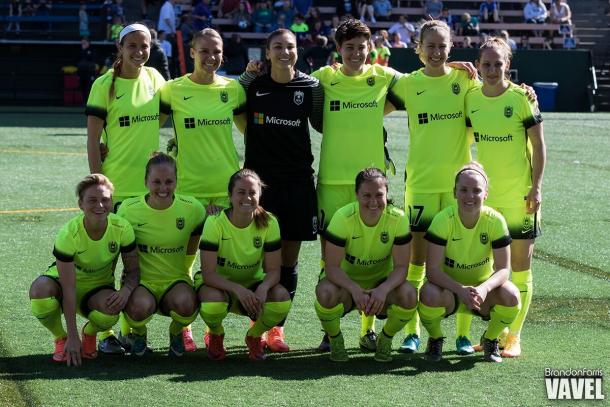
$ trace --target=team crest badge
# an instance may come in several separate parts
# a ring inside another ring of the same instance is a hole
[[[507,119],[508,118],[512,117],[513,113],[513,107],[511,106],[505,106],[504,111],[504,115]]]
[[[116,253],[118,249],[118,244],[116,242],[112,241],[111,240],[108,244],[108,250],[112,253]]]
[[[221,91],[220,94],[220,99],[223,103],[227,103],[229,98],[228,93],[225,91]]]
[[[253,239],[253,246],[258,249],[262,247],[262,238],[259,236],[255,236]]]
[[[300,91],[295,91],[293,100],[296,105],[300,105],[303,103],[304,99],[304,92]]]
[[[523,221],[522,233],[524,233],[524,234],[532,231],[533,227],[532,222],[531,224],[530,219],[529,217],[525,217]]]
[[[182,217],[178,217],[180,218],[176,218],[176,226],[178,230],[182,230],[184,228],[185,224],[185,219]]]
[[[318,221],[317,216],[313,216],[312,219],[312,230],[313,234],[316,234],[318,231]]]
[[[381,233],[380,238],[381,242],[385,244],[389,241],[389,236],[388,232],[385,232],[385,231]]]
[[[484,232],[480,234],[480,242],[483,244],[487,244],[489,240],[488,234]]]
[[[452,92],[456,95],[458,95],[460,93],[461,89],[459,83],[456,82],[452,84]]]
[[[375,78],[373,77],[369,77],[367,80],[367,84],[372,87],[373,86],[375,85]]]

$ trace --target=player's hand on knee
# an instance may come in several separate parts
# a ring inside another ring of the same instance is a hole
[[[242,287],[235,293],[238,299],[246,311],[249,316],[254,319],[258,316],[261,308],[259,301],[254,292],[246,288]]]
[[[379,314],[382,310],[386,300],[387,296],[387,291],[381,286],[369,291],[369,298],[365,312],[366,315],[375,315]]]
[[[366,310],[369,299],[369,294],[364,290],[360,288],[357,289],[359,290],[357,290],[352,293],[351,294],[355,305],[359,311],[366,313]]]

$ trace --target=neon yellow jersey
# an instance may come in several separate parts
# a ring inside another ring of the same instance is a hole
[[[125,220],[111,212],[108,216],[108,221],[105,233],[100,240],[92,240],[85,229],[84,224],[84,215],[81,213],[62,227],[56,238],[53,253],[57,260],[64,262],[73,262],[75,267],[76,283],[85,282],[89,285],[114,285],[113,265],[120,253],[126,253],[134,250],[136,246],[133,227]],[[46,274],[59,277],[54,263],[48,270]]]
[[[407,110],[410,136],[406,169],[407,187],[419,193],[435,193],[452,191],[454,177],[457,171],[471,159],[465,121],[465,96],[468,90],[476,86],[477,82],[469,79],[465,71],[451,69],[448,74],[438,77],[426,76],[423,68],[399,79],[392,92],[404,105]]]
[[[206,198],[227,196],[227,186],[230,176],[239,169],[239,160],[232,136],[233,115],[243,110],[246,99],[244,90],[236,80],[217,76],[212,84],[206,85],[198,84],[189,79],[189,74],[168,82],[161,90],[161,112],[167,114],[171,113],[178,147],[177,160],[177,192],[199,198]]]
[[[367,167],[385,168],[383,125],[384,108],[387,92],[395,83],[399,74],[394,69],[376,65],[365,65],[363,74],[355,76],[346,76],[338,69],[324,67],[313,73],[323,86],[325,94],[323,120],[323,131],[318,182],[325,184],[349,185],[353,183],[358,172]]]
[[[115,91],[111,100],[109,92],[112,81],[112,69],[94,81],[85,110],[86,115],[95,116],[105,121],[101,140],[108,145],[108,154],[102,165],[102,171],[113,183],[116,196],[133,196],[143,194],[147,191],[144,184],[145,167],[152,152],[159,149],[159,90],[165,81],[155,68],[143,67],[137,79],[124,79],[119,77],[115,78]]]
[[[359,202],[353,202],[338,210],[332,218],[330,223],[324,234],[326,239],[330,242],[345,249],[345,257],[341,262],[341,269],[354,281],[364,288],[373,288],[393,271],[392,249],[394,245],[403,245],[409,243],[411,239],[409,228],[409,220],[403,211],[390,205],[386,208],[376,226],[366,226],[359,215]]]
[[[222,277],[246,287],[264,279],[263,261],[265,252],[280,250],[281,246],[279,225],[275,217],[271,216],[267,228],[258,229],[253,221],[246,228],[239,228],[233,225],[228,218],[226,210],[215,216],[208,217],[204,227],[200,249],[206,251],[217,252],[217,263],[216,272]]]
[[[473,127],[475,140],[477,148],[477,159],[484,167],[489,178],[489,195],[486,203],[490,206],[497,207],[524,207],[524,199],[532,185],[532,167],[531,163],[532,147],[526,130],[542,122],[542,118],[536,105],[529,102],[524,90],[511,83],[510,87],[501,95],[496,97],[488,97],[483,94],[481,86],[469,91],[466,97],[467,117],[467,123]]]
[[[487,280],[493,273],[493,254],[492,250],[508,246],[512,242],[503,216],[488,206],[483,206],[477,224],[471,229],[464,227],[458,214],[458,209],[455,204],[439,212],[434,218],[425,236],[426,241],[445,247],[445,257],[443,267],[443,271],[449,275],[453,280],[463,285],[470,285],[475,286]]]
[[[189,241],[192,236],[201,236],[205,215],[205,211],[201,203],[193,197],[175,194],[173,203],[169,208],[162,210],[152,209],[146,201],[146,195],[124,200],[117,213],[126,219],[134,229],[138,250],[141,281],[156,283],[170,283],[177,280],[192,281],[190,273],[185,264],[185,258]]]

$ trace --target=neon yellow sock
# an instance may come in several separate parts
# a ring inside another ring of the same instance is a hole
[[[408,273],[407,280],[417,291],[419,302],[419,292],[424,283],[425,273],[425,265],[417,265],[410,263]],[[417,311],[413,318],[406,324],[405,328],[405,332],[407,335],[412,334],[416,334],[417,336],[421,336],[420,327],[419,323],[420,319]]]
[[[200,306],[200,314],[202,318],[207,326],[209,332],[216,335],[220,335],[224,333],[224,329],[222,323],[223,319],[227,316],[228,312],[228,302],[203,302]]]
[[[406,309],[394,304],[387,307],[387,319],[385,324],[383,330],[388,337],[392,337],[404,327],[414,316],[416,312],[416,308]]]
[[[421,317],[421,322],[428,332],[430,337],[434,339],[437,339],[443,336],[441,328],[441,322],[446,312],[445,307],[430,307],[420,302],[418,306],[418,310]]]
[[[491,318],[487,329],[484,335],[485,338],[493,340],[498,338],[503,329],[509,326],[515,319],[519,313],[520,307],[519,305],[509,307],[500,305],[496,305],[491,309],[490,316]]]
[[[339,304],[332,308],[325,308],[316,300],[314,304],[317,315],[321,322],[323,328],[326,333],[331,337],[335,337],[341,332],[340,327],[340,320],[343,315],[344,307],[342,303]]]
[[[126,321],[126,322],[131,329],[132,332],[138,335],[146,335],[147,331],[147,329],[146,324],[152,319],[153,315],[151,315],[143,320],[142,321],[138,321],[134,320],[126,313],[124,313],[124,317]]]
[[[85,327],[83,331],[89,335],[94,335],[101,331],[106,331],[116,324],[119,318],[118,314],[116,315],[112,315],[106,314],[96,310],[92,310],[89,314],[87,318],[89,322]]]
[[[119,319],[119,323],[121,334],[121,335],[125,337],[129,334],[131,333],[131,328],[126,319],[125,318],[125,313],[121,311]]]
[[[55,339],[67,337],[67,334],[63,327],[61,320],[62,311],[59,301],[53,297],[38,299],[30,299],[32,313],[40,322],[40,323],[52,333]]]
[[[276,326],[280,322],[286,318],[289,312],[291,305],[291,300],[275,302],[266,302],[263,306],[263,311],[259,318],[255,322],[253,326],[249,329],[247,335],[253,337],[260,337],[263,333]]]
[[[456,334],[459,338],[459,336],[464,336],[470,339],[470,331],[473,315],[464,304],[460,302],[456,314]]]
[[[533,281],[531,268],[527,270],[518,272],[512,271],[511,276],[512,282],[516,285],[520,292],[521,308],[519,313],[509,328],[510,333],[519,337],[531,304],[533,293]]]
[[[193,276],[192,269],[196,258],[196,254],[188,255],[188,253],[185,257],[185,265],[188,271],[189,271],[189,275]]]
[[[363,313],[360,313],[361,319],[361,328],[360,335],[361,337],[365,335],[368,331],[375,331],[375,315],[367,316]]]
[[[191,315],[187,316],[183,316],[179,314],[172,310],[170,310],[170,316],[172,320],[170,324],[169,331],[171,335],[177,335],[181,332],[183,328],[189,325],[197,318],[198,312],[196,311]]]

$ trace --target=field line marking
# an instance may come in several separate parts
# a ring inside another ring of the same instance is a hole
[[[60,212],[71,212],[81,210],[78,208],[40,208],[38,209],[30,209],[8,210],[0,210],[0,214],[22,214],[37,213]]]
[[[30,150],[8,149],[0,149],[0,153],[7,153],[28,154],[49,155],[72,156],[85,156],[88,154],[85,152],[57,152],[53,151],[35,150]]]

